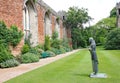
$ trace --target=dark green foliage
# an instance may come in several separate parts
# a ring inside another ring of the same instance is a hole
[[[40,45],[35,46],[38,48],[44,50],[44,45],[38,44]]]
[[[50,50],[50,38],[47,34],[47,36],[45,36],[45,40],[44,49],[46,50]]]
[[[60,49],[54,48],[52,46],[51,51],[55,53],[56,55],[61,54]]]
[[[67,13],[67,18],[65,22],[66,26],[72,28],[77,28],[79,24],[79,27],[83,28],[83,24],[88,22],[91,18],[92,17],[88,16],[88,11],[87,13],[88,10],[84,8],[79,9],[78,7],[70,7],[68,12]]]
[[[60,52],[60,54],[62,54],[66,52],[67,50],[68,49],[62,46],[60,46],[60,50],[59,48]]]
[[[84,37],[85,32],[84,34],[83,32],[84,30],[78,28],[74,28],[73,30],[72,28],[72,36],[73,48],[75,49],[81,47],[86,47],[86,41]],[[82,33],[83,33],[83,34],[82,35]]]
[[[8,29],[3,21],[0,21],[0,40],[1,40],[5,41],[3,43],[7,44],[5,45],[9,45],[9,44],[13,46],[14,47],[18,44],[23,36],[23,35],[22,31],[18,31],[18,28],[17,27],[12,25],[10,28],[11,29]]]
[[[117,49],[116,50],[120,49],[120,28],[117,28],[113,30],[108,34],[105,45],[105,49],[109,49],[112,50],[115,49],[113,50]]]
[[[13,59],[10,59],[5,61],[1,63],[0,64],[1,69],[2,68],[6,68],[18,66],[20,64],[17,60]]]
[[[25,45],[26,43],[29,47],[30,49],[32,44],[30,41],[30,39],[32,34],[29,34],[28,37],[25,37]]]
[[[67,13],[67,19],[65,21],[65,25],[71,29],[72,41],[72,45],[74,49],[81,47],[86,47],[87,44],[86,39],[87,39],[84,35],[83,24],[84,24],[91,20],[91,17],[89,16],[87,11],[89,11],[87,9],[83,8],[79,9],[78,7],[70,7],[68,12]]]
[[[110,12],[110,17],[116,17],[117,15],[116,10],[117,12],[116,7],[114,7]]]
[[[48,51],[45,52],[50,56],[48,57],[54,57],[56,54],[53,52],[48,50]]]
[[[35,47],[32,47],[29,52],[37,55],[41,53],[38,52],[38,49]]]
[[[29,52],[39,56],[39,58],[41,58],[41,54],[45,51],[41,49],[36,47],[32,47]]]
[[[54,49],[55,48],[59,49],[61,44],[61,41],[58,39],[53,40],[51,41],[51,45]]]
[[[52,35],[52,39],[58,39],[58,32],[55,30]]]
[[[56,31],[54,31],[52,35],[51,46],[52,47],[58,49],[60,48],[61,42],[58,38],[58,32]]]
[[[21,50],[22,54],[24,54],[30,51],[30,46],[29,48],[28,44],[24,44],[24,45]]]
[[[8,47],[7,49],[0,41],[0,63],[5,62],[5,61],[13,58],[13,57],[9,50],[8,51]]]
[[[10,44],[15,47],[20,41],[23,36],[23,35],[22,31],[18,31],[18,28],[14,25],[13,24],[10,28],[11,38],[10,36],[11,40],[10,38]]]
[[[2,68],[10,67],[17,66],[19,64],[15,59],[11,53],[9,49],[9,47],[10,45],[14,47],[19,43],[23,35],[22,31],[19,31],[17,27],[16,26],[12,26],[9,28],[7,28],[7,27],[3,21],[0,21],[0,64]]]
[[[0,40],[4,46],[8,48],[9,45],[11,45],[15,47],[20,41],[23,35],[22,31],[18,31],[18,28],[15,26],[11,26],[10,29],[8,28],[7,27],[3,21],[0,21]]]
[[[22,55],[21,56],[21,62],[23,63],[27,63],[38,62],[39,60],[39,56],[32,53],[27,53]]]

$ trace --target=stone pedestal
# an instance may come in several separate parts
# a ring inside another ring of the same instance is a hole
[[[90,76],[92,78],[107,78],[107,75],[104,73],[96,73],[98,74],[91,73]]]

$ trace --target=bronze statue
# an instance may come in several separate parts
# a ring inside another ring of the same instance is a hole
[[[96,51],[96,45],[95,40],[91,37],[90,36],[89,41],[90,45],[89,50],[91,54],[91,57],[93,70],[94,75],[96,75],[98,72],[98,61]]]

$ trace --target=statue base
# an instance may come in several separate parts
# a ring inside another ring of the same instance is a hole
[[[107,75],[104,73],[96,73],[98,74],[91,73],[90,76],[92,78],[107,78]]]

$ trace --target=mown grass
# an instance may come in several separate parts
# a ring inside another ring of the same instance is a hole
[[[81,50],[80,51],[69,56],[59,60],[50,64],[37,69],[24,74],[10,80],[4,83],[120,83],[120,50],[109,50],[97,49],[97,53],[99,60],[99,72],[102,73],[106,73],[108,76],[109,77],[105,79],[95,78],[90,78],[89,76],[92,71],[91,59],[89,51],[87,49]]]

